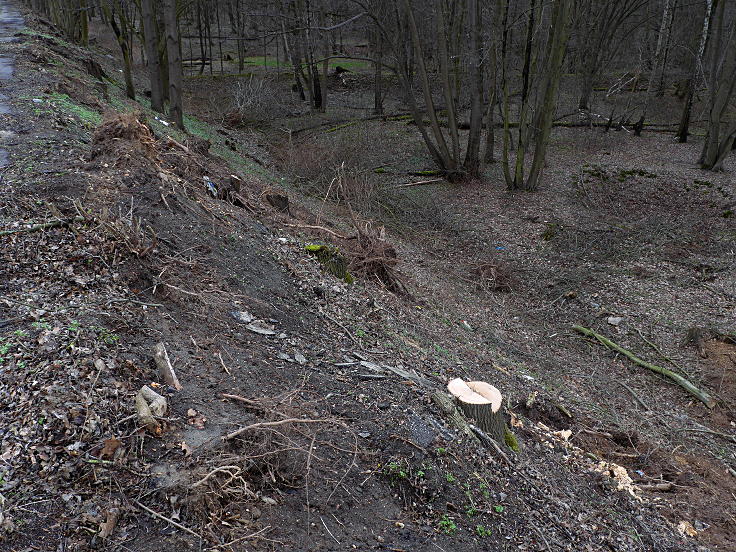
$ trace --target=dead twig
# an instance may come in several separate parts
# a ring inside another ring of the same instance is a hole
[[[185,526],[147,507],[137,500],[133,499],[132,501],[138,506],[153,516],[172,525],[173,526],[190,534],[198,538],[202,541],[204,540],[202,536]]]
[[[219,549],[226,549],[230,548],[233,544],[257,537],[271,528],[270,524],[260,530],[250,534],[235,539],[227,543],[215,546],[212,550]],[[279,540],[274,542],[280,542]]]
[[[636,400],[644,409],[646,411],[651,411],[651,410],[648,406],[637,394],[634,390],[625,383],[623,382],[617,382],[626,389]]]
[[[222,366],[227,374],[230,375],[231,375],[231,373],[227,366],[225,365],[224,361],[220,352],[215,353],[218,357]]]
[[[236,472],[240,472],[241,468],[237,466],[231,465],[233,466],[227,465],[229,466],[220,466],[216,468],[210,472],[201,479],[190,486],[190,490],[196,488],[203,484],[216,474],[224,472],[232,476],[232,473],[228,470],[236,470]]]
[[[736,444],[736,435],[724,433],[712,430],[705,428],[680,428],[675,431],[693,432],[704,433],[709,434],[723,438],[732,442]]]
[[[270,427],[282,425],[288,423],[323,423],[328,422],[331,420],[323,419],[313,419],[291,418],[286,418],[288,419],[270,422],[261,422],[249,425],[241,428],[226,435],[223,439],[228,440],[232,439],[248,431],[265,427]]]
[[[340,239],[349,240],[357,238],[355,237],[345,236],[325,227],[316,225],[287,224],[283,226],[305,229],[324,231]]]

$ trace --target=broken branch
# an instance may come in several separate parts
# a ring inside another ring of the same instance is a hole
[[[71,219],[59,220],[46,223],[32,224],[32,226],[9,230],[0,231],[0,237],[17,233],[34,232],[51,228],[65,226],[73,223],[74,222],[80,222],[86,219],[82,217],[75,217]]]
[[[592,330],[578,325],[574,325],[573,329],[578,332],[589,337],[593,337],[606,347],[624,355],[636,364],[667,377],[701,401],[709,408],[713,408],[717,403],[710,395],[694,386],[690,381],[668,369],[652,364],[639,358],[635,354]]]

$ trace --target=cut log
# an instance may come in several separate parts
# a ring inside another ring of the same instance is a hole
[[[478,381],[466,382],[458,378],[448,382],[448,390],[455,398],[464,415],[475,420],[478,427],[498,443],[505,443],[506,426],[501,407],[503,399],[499,390],[485,382]]]

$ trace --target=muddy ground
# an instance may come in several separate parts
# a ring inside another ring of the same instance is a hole
[[[350,106],[370,99],[357,81],[335,89],[335,111],[323,118],[287,101],[274,124],[222,125],[224,112],[203,98],[232,90],[226,78],[188,79],[189,136],[158,122],[144,105],[124,100],[113,47],[100,34],[90,51],[69,44],[31,19],[15,41],[0,43],[0,55],[15,57],[15,76],[0,83],[14,112],[1,115],[10,159],[0,186],[0,409],[0,549],[5,550],[318,550],[731,550],[736,546],[734,404],[736,289],[733,175],[705,173],[694,167],[700,141],[675,145],[669,135],[556,129],[543,188],[536,194],[513,195],[503,191],[496,166],[479,184],[411,187],[399,196],[385,189],[411,180],[405,173],[430,167],[413,127],[398,119],[335,128],[335,122],[356,117]],[[491,381],[508,396],[508,415],[521,449],[505,458],[469,439],[451,424],[430,398],[454,376]],[[389,267],[400,288],[366,273],[351,285],[324,271],[304,245],[335,242],[349,259],[361,256],[359,240],[346,240],[370,219],[374,244],[395,248],[398,263]],[[334,151],[375,171],[380,209],[372,199],[352,216],[343,203],[320,202],[319,183]],[[571,331],[573,323],[593,328],[648,360],[680,372],[717,399],[710,410],[680,388]],[[135,395],[146,384],[166,398],[169,408],[154,427],[142,427],[135,408]],[[162,380],[153,359],[155,344],[163,342],[183,388],[178,391]],[[333,132],[305,131],[296,149],[277,138],[285,120],[293,130],[321,124]],[[214,198],[203,183],[205,175],[220,189]],[[284,163],[299,153],[297,170]],[[387,225],[385,242],[376,230]]]

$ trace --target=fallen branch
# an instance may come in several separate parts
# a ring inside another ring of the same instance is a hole
[[[709,408],[713,408],[717,403],[710,395],[694,386],[690,381],[668,369],[655,365],[641,359],[628,350],[624,348],[592,330],[578,325],[574,325],[573,329],[578,332],[589,337],[593,337],[606,347],[622,354],[638,365],[667,377],[704,403]]]
[[[723,438],[732,442],[736,444],[736,434],[730,434],[716,431],[705,428],[681,428],[676,431],[696,432],[709,434]]]
[[[86,219],[82,217],[75,217],[71,219],[60,220],[44,223],[32,224],[32,226],[9,230],[0,231],[0,237],[19,233],[34,232],[56,227],[66,226],[75,222],[80,222]]]
[[[319,423],[328,422],[331,420],[321,419],[312,419],[288,418],[287,419],[270,422],[261,422],[249,425],[232,432],[224,437],[224,440],[230,440],[250,430],[256,429],[264,427],[269,427],[281,425],[288,423]]]
[[[438,178],[436,179],[424,180],[422,181],[406,183],[394,186],[390,189],[397,189],[417,186],[426,185],[439,182],[443,182],[445,180],[442,178]]]
[[[340,234],[334,231],[322,226],[312,225],[290,224],[284,224],[285,226],[290,227],[305,229],[317,230],[324,231],[340,239],[348,240],[355,239],[355,237],[351,237]]]

